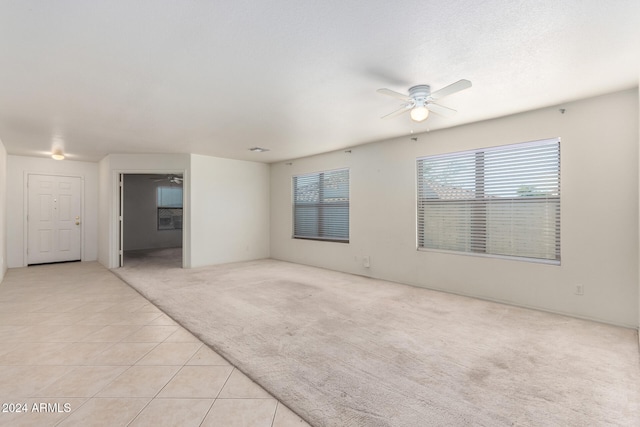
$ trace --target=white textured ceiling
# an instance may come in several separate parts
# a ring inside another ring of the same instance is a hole
[[[640,73],[640,0],[595,1],[589,0],[518,1],[514,0],[426,0],[218,1],[208,0],[64,1],[0,0],[0,138],[10,154],[42,156],[60,143],[70,159],[96,161],[109,153],[193,153],[248,160],[271,162],[319,153],[386,138],[482,120],[637,86]],[[444,99],[441,103],[459,111],[453,119],[432,115],[425,123],[415,124],[406,115],[383,121],[379,117],[400,107],[400,101],[375,93],[383,86],[403,93],[414,84],[429,84],[435,90],[463,78],[473,81],[473,87]],[[253,145],[271,149],[266,153],[248,152]]]

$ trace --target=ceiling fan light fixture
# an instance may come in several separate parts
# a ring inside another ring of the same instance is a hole
[[[469,80],[462,79],[432,93],[430,85],[423,84],[410,87],[407,95],[385,88],[378,89],[376,92],[402,100],[405,102],[401,108],[380,118],[386,119],[398,116],[409,111],[411,119],[416,122],[421,122],[427,119],[430,111],[440,115],[448,116],[457,111],[434,102],[437,100],[473,86]]]
[[[429,111],[426,106],[422,105],[419,105],[410,110],[410,116],[413,121],[420,122],[426,120],[429,114]]]

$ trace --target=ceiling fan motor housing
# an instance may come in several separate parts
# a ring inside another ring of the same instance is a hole
[[[416,85],[409,88],[409,95],[414,101],[416,105],[423,106],[428,102],[428,99],[431,93],[429,85]]]

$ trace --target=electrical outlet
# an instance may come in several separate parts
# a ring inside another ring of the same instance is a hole
[[[363,256],[363,266],[366,268],[370,268],[370,258],[369,256],[365,256],[364,258]]]
[[[584,286],[581,284],[577,284],[575,288],[575,294],[578,295],[584,295]]]

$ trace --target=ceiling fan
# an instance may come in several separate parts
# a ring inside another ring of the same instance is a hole
[[[462,79],[432,93],[430,86],[425,84],[413,86],[409,89],[409,94],[407,95],[384,88],[376,90],[379,93],[394,97],[405,101],[405,104],[399,109],[382,117],[384,119],[394,117],[406,112],[410,111],[411,119],[417,122],[423,122],[428,116],[430,111],[442,115],[446,116],[454,114],[456,111],[450,108],[437,104],[434,102],[444,97],[468,88],[472,86],[469,80]]]
[[[174,175],[158,175],[159,178],[150,178],[153,179],[155,183],[156,182],[167,181],[170,183],[180,185],[183,183],[183,178],[182,176]]]

